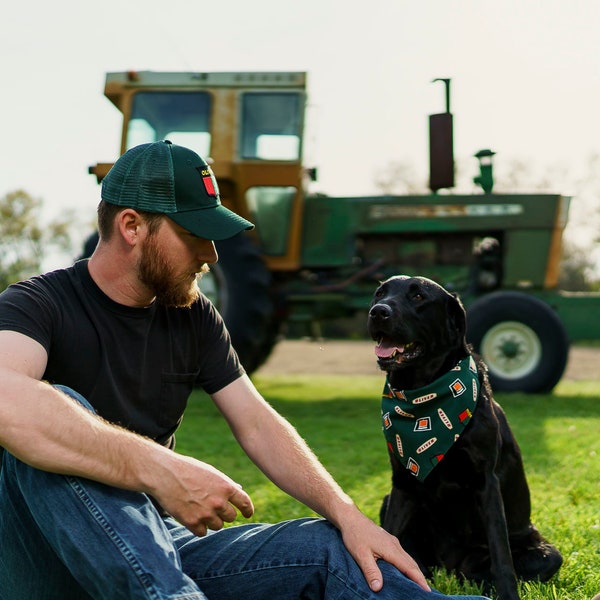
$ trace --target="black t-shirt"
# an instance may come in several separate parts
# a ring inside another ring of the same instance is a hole
[[[86,259],[68,268],[51,272],[11,286],[0,295],[0,329],[19,332],[39,342],[48,352],[48,362],[44,378],[51,383],[66,385],[84,396],[101,416],[107,420],[152,438],[161,443],[171,445],[173,434],[180,422],[189,396],[196,384],[210,394],[218,391],[242,375],[244,371],[233,348],[222,318],[207,298],[203,296],[190,308],[167,308],[156,303],[144,308],[128,307],[115,302],[103,293],[89,275]]]

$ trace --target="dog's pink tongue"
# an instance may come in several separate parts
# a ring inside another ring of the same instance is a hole
[[[375,347],[375,353],[378,358],[389,358],[397,349],[401,354],[404,350],[404,346],[399,347],[390,343],[388,340],[382,339]]]

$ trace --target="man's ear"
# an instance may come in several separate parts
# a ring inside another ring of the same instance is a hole
[[[143,222],[142,218],[138,212],[131,208],[127,208],[117,213],[115,226],[121,237],[126,244],[133,246],[138,243],[142,224]]]

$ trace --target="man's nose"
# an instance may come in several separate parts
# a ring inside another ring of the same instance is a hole
[[[197,257],[201,263],[205,263],[212,264],[218,262],[218,254],[214,242],[210,240],[202,240],[197,252]]]

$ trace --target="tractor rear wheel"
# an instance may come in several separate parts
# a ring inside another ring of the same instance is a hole
[[[568,358],[569,342],[564,325],[549,305],[534,296],[518,292],[496,292],[480,297],[467,311],[467,339],[488,365],[491,386],[497,391],[519,391],[531,393],[545,393],[551,391],[563,375]]]
[[[273,303],[270,296],[271,276],[256,246],[246,234],[242,233],[233,238],[214,242],[219,256],[218,262],[210,266],[210,273],[204,275],[199,283],[201,291],[211,299],[223,317],[234,346],[245,369],[250,374],[263,364],[270,354],[276,342],[279,330],[279,326],[274,317]]]

